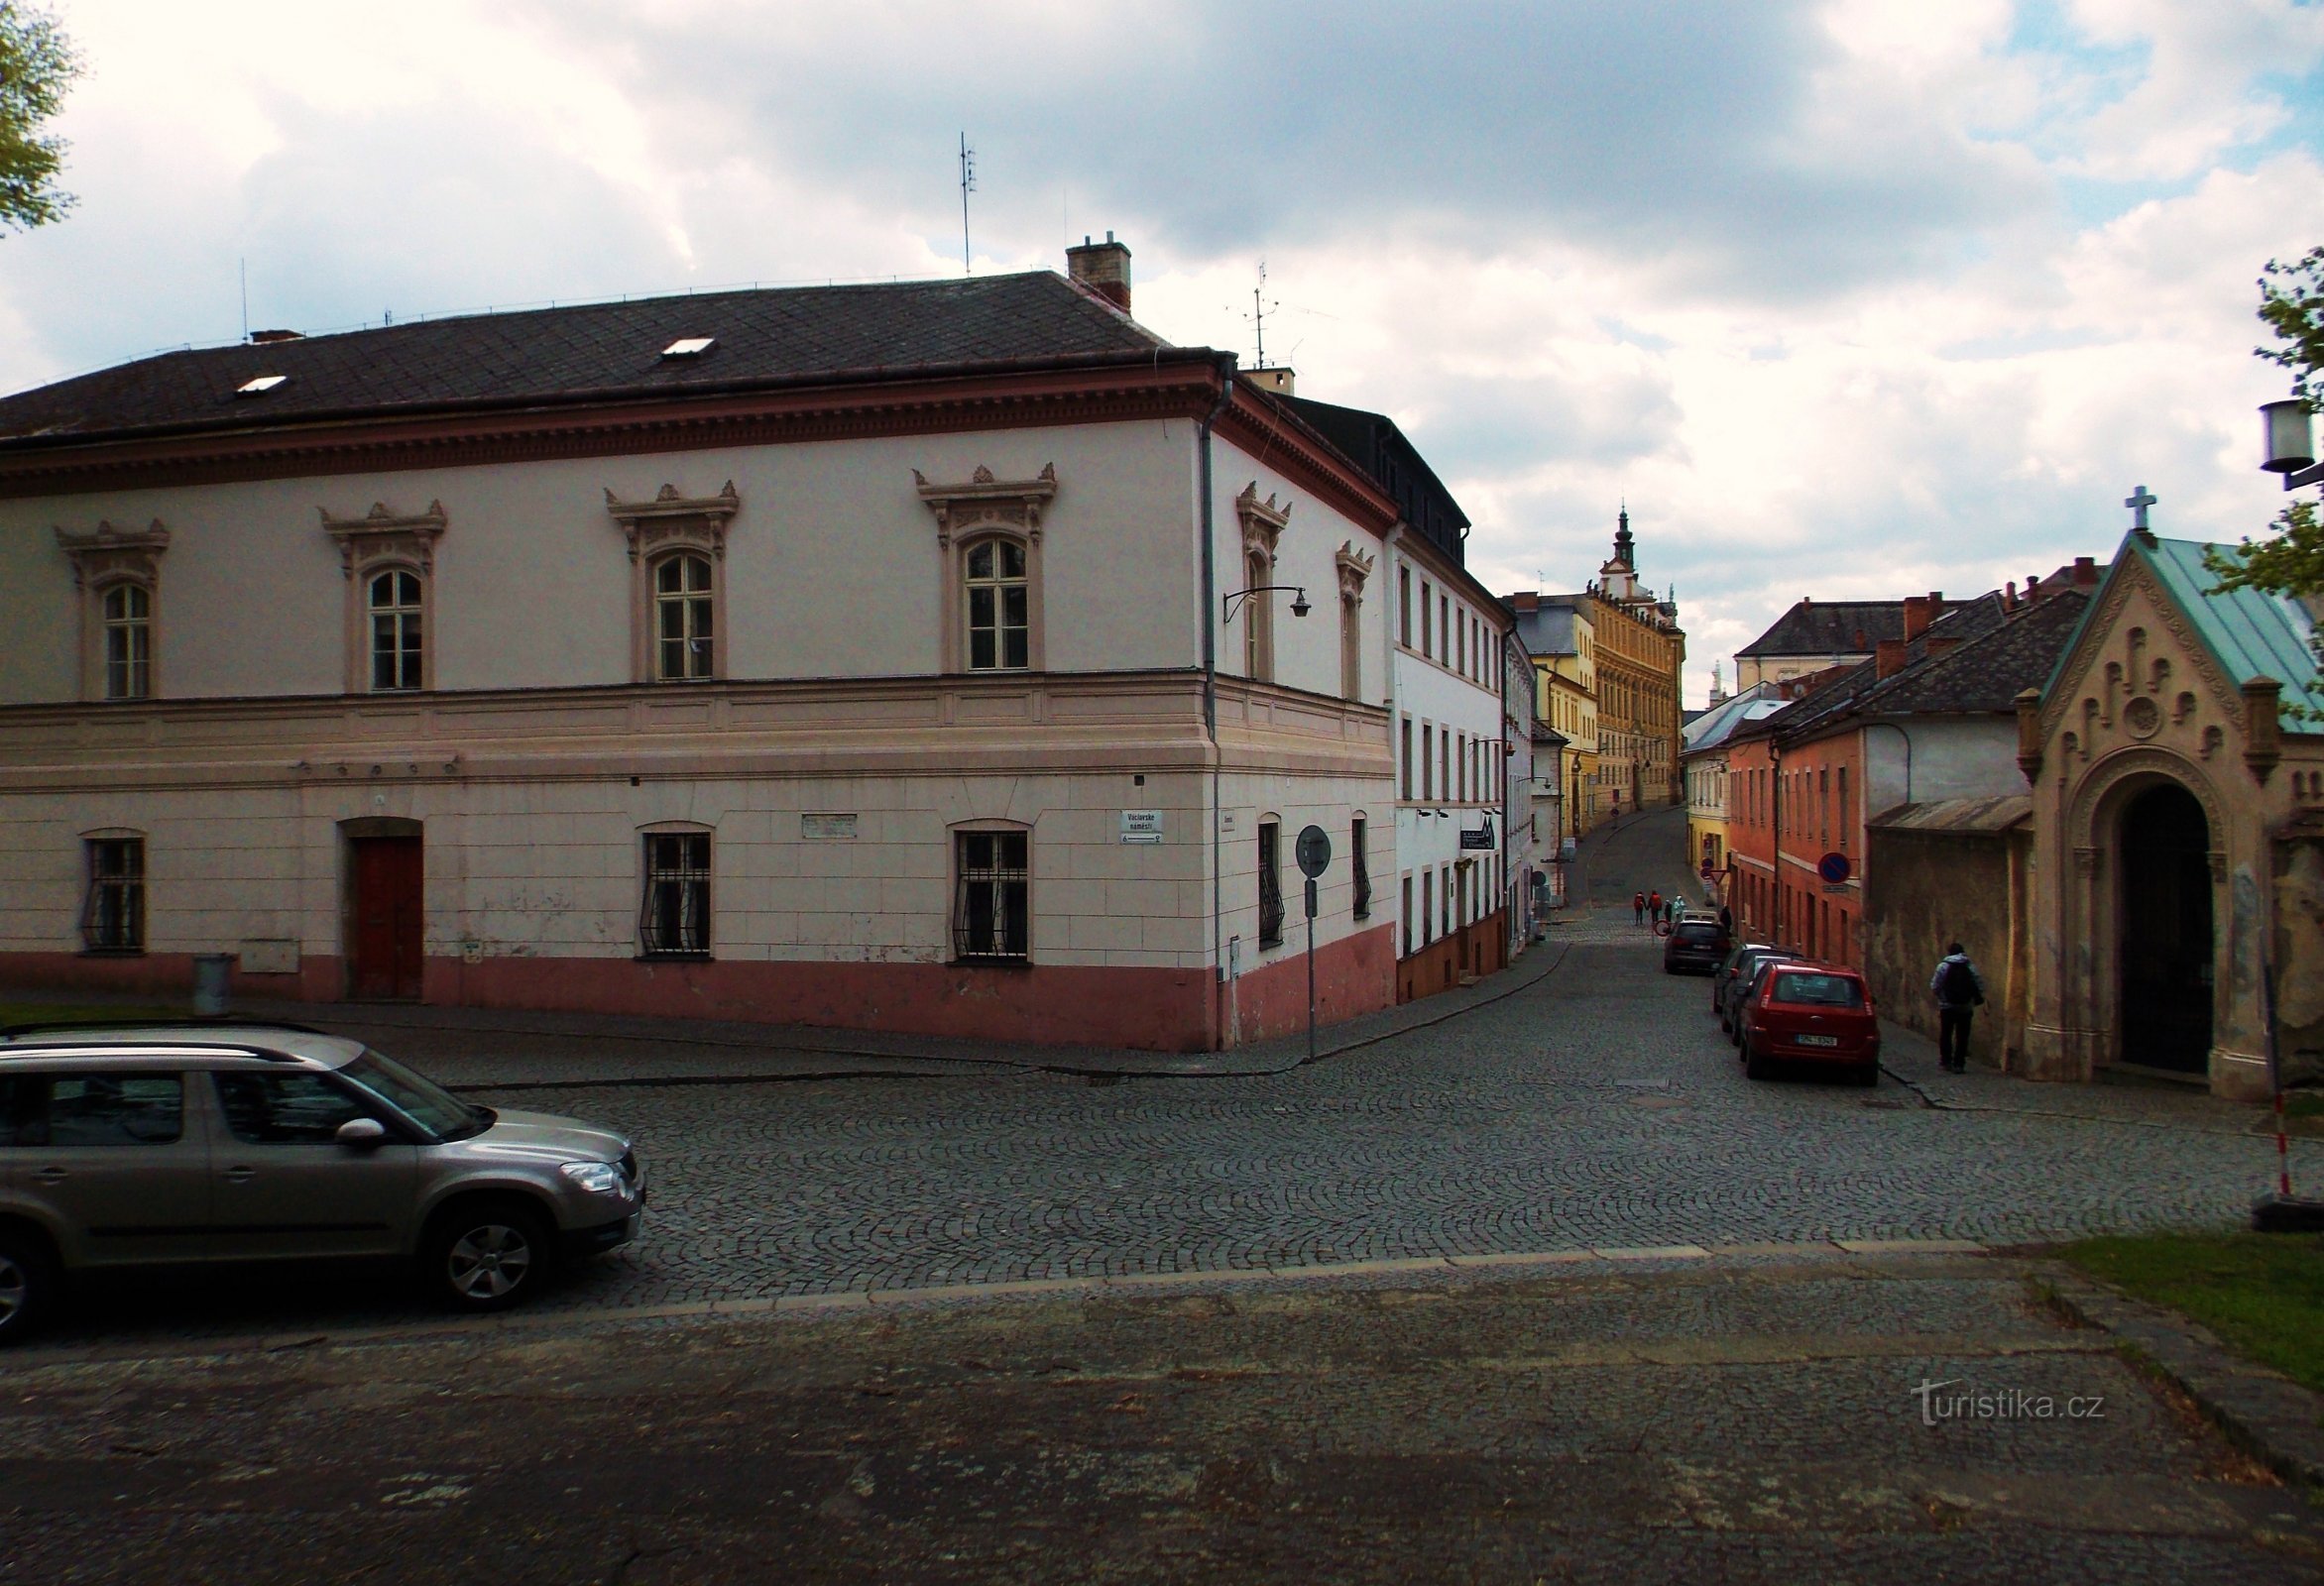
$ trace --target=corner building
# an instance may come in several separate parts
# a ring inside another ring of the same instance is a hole
[[[1316,938],[1324,1017],[1346,1018],[1394,1000],[1397,928],[1384,553],[1399,505],[1296,416],[1246,386],[1229,354],[1168,346],[1129,317],[1128,249],[1109,243],[1072,250],[1072,280],[1046,273],[930,283],[736,292],[462,318],[160,356],[0,400],[0,980],[174,995],[202,954],[231,955],[238,993],[789,1021],[973,1037],[1203,1050],[1295,1027],[1307,1014],[1293,839],[1310,822],[1334,838]]]

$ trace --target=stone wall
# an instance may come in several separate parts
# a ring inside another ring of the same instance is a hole
[[[1882,1016],[1936,1039],[1939,1013],[1927,985],[1949,942],[1961,941],[1984,980],[1988,1001],[1973,1023],[1971,1049],[1974,1061],[1999,1067],[2011,1037],[2010,1001],[2024,980],[2013,971],[2013,846],[2021,841],[2006,832],[1907,831],[1875,826],[1869,831],[1869,882],[1862,925],[1863,971]]]

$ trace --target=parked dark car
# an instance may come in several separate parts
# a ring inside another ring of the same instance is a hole
[[[1787,956],[1781,948],[1764,943],[1748,943],[1733,948],[1719,969],[1714,971],[1712,989],[1712,1010],[1718,1018],[1722,1029],[1732,1033],[1735,1010],[1749,990],[1757,966],[1771,958]]]
[[[1771,1078],[1779,1064],[1805,1064],[1842,1069],[1860,1085],[1878,1084],[1880,1040],[1875,1007],[1861,976],[1852,969],[1830,964],[1775,960],[1765,963],[1739,1013],[1740,1038],[1748,1078]]]
[[[1728,934],[1715,918],[1681,918],[1665,942],[1664,966],[1666,974],[1684,971],[1716,974],[1730,952],[1731,942]]]

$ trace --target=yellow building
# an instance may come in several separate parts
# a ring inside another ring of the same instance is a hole
[[[1560,836],[1582,834],[1594,828],[1611,809],[1600,779],[1595,633],[1582,596],[1520,592],[1504,598],[1517,616],[1519,634],[1531,655],[1536,673],[1536,710],[1541,721],[1569,740],[1557,767],[1568,827]]]
[[[1627,510],[1620,512],[1612,557],[1600,567],[1598,579],[1579,596],[1576,610],[1588,623],[1592,633],[1597,707],[1597,787],[1606,802],[1608,816],[1681,802],[1685,793],[1680,771],[1683,721],[1680,686],[1685,646],[1674,600],[1660,599],[1638,582]]]

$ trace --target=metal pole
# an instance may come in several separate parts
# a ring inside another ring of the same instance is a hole
[[[1317,998],[1315,972],[1315,912],[1311,906],[1308,918],[1307,967],[1308,971],[1308,1058],[1312,1064],[1316,1057]],[[1311,879],[1309,886],[1311,893],[1315,884]]]

